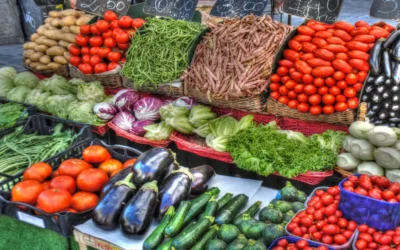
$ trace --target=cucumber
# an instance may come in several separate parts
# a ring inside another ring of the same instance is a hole
[[[237,216],[236,217],[233,223],[233,224],[237,226],[243,218],[244,214],[247,214],[251,216],[249,217],[254,217],[256,215],[260,208],[262,203],[261,201],[256,201],[258,202],[253,203],[249,208],[239,215]]]
[[[221,225],[217,233],[218,239],[222,240],[228,244],[234,240],[239,236],[240,232],[240,231],[235,225],[229,224],[225,224]]]
[[[165,229],[167,225],[170,221],[171,219],[174,215],[175,210],[173,206],[172,206],[170,207],[169,207],[161,222],[160,223],[156,228],[144,242],[143,245],[143,249],[146,250],[152,250],[157,248],[162,242],[164,238],[163,235]]]
[[[248,242],[247,246],[243,249],[246,250],[265,250],[266,248],[264,244],[260,241],[257,241],[250,239]]]
[[[235,240],[228,245],[228,250],[241,250],[245,248],[246,245],[247,247],[248,242],[247,238],[242,234],[240,234]]]
[[[214,240],[210,240],[207,244],[205,249],[208,250],[222,250],[227,249],[227,245],[224,241],[217,239],[212,239]]]
[[[182,228],[183,226],[183,221],[191,206],[191,202],[187,201],[182,201],[179,206],[178,209],[166,227],[164,231],[164,234],[166,238],[171,238],[177,235]]]
[[[170,250],[171,248],[172,243],[172,239],[170,239],[166,241],[158,247],[157,248],[156,250]]]
[[[224,206],[233,198],[233,194],[231,193],[226,193],[225,195],[218,200],[218,209],[222,209],[223,205]]]
[[[181,231],[181,233],[173,239],[172,244],[172,250],[183,249],[188,249],[196,243],[199,238],[203,235],[203,233],[207,231],[213,223],[214,221],[214,217],[204,217],[194,224],[188,227]]]
[[[213,187],[195,199],[191,201],[191,206],[184,219],[183,225],[185,226],[189,224],[196,216],[200,214],[205,207],[212,196],[218,195],[220,191],[217,187]]]
[[[202,237],[191,249],[192,250],[201,250],[205,249],[206,244],[215,237],[219,228],[217,225],[213,225],[209,230],[209,231],[205,233]]]
[[[236,196],[225,205],[222,209],[218,211],[217,215],[215,218],[215,223],[219,225],[231,223],[237,214],[246,204],[248,200],[248,196],[247,196],[243,194],[240,194]]]

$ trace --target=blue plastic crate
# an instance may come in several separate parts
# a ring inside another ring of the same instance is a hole
[[[391,230],[395,228],[400,225],[400,203],[391,203],[384,201],[378,200],[365,196],[360,195],[356,193],[350,192],[343,188],[343,183],[349,179],[347,178],[339,183],[340,192],[341,196],[339,204],[339,209],[343,212],[343,216],[347,219],[353,220],[360,224],[366,224],[369,226],[381,231]],[[356,176],[360,176],[360,174],[356,174]]]
[[[294,236],[283,236],[285,237],[280,237],[274,240],[270,246],[269,246],[268,250],[270,250],[277,245],[278,241],[282,239],[286,239],[289,243],[295,243],[300,240],[302,239]],[[317,243],[317,242],[312,241],[304,239],[303,240],[307,241],[310,247],[314,247],[315,248],[321,246],[325,246],[327,245]],[[332,248],[327,246],[329,250],[335,250]]]

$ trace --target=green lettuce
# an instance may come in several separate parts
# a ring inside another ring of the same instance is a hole
[[[87,101],[92,102],[90,101],[97,102],[102,102],[105,97],[104,88],[102,84],[98,81],[82,84],[78,84],[77,95],[78,100],[83,101]]]
[[[32,89],[28,94],[25,99],[25,103],[27,103],[35,106],[40,110],[45,110],[45,107],[47,99],[51,96],[51,93],[47,92],[44,92],[39,89]]]
[[[193,124],[194,127],[197,128],[207,123],[208,123],[209,120],[214,119],[217,115],[216,113],[212,112],[210,107],[202,105],[196,105],[192,107],[190,111],[189,118],[190,123]]]
[[[209,125],[211,130],[214,137],[226,136],[230,136],[234,134],[238,131],[238,121],[234,118],[230,116],[223,116],[209,122]]]
[[[85,102],[75,101],[71,103],[70,103],[66,109],[68,114],[68,119],[79,122],[92,125],[101,126],[105,124],[105,122],[99,119],[96,114],[93,113],[93,106],[97,103],[93,102]]]
[[[15,76],[14,80],[14,84],[17,86],[24,86],[32,89],[33,88],[37,87],[39,85],[39,81],[40,81],[38,77],[32,73],[28,71],[24,71],[24,72],[19,73]]]
[[[31,89],[25,86],[17,86],[9,91],[7,95],[7,99],[13,101],[20,102],[24,102],[25,99],[28,94],[31,90]]]
[[[75,101],[76,101],[76,97],[71,94],[67,94],[69,95],[56,95],[50,96],[48,97],[44,106],[44,110],[56,116],[67,119],[68,117],[68,112],[67,108],[69,104]]]
[[[53,75],[52,77],[45,79],[41,81],[38,88],[44,91],[53,93],[55,95],[67,95],[73,93],[74,93],[73,88],[73,87],[64,77],[57,75]]]
[[[0,68],[0,77],[6,77],[10,79],[12,81],[13,81],[17,74],[17,71],[12,67],[4,67]]]
[[[13,82],[13,80],[6,76],[2,75],[0,75],[0,97],[7,97],[7,95],[11,89],[13,89],[15,86]]]
[[[143,136],[146,138],[153,141],[158,141],[167,140],[172,132],[173,130],[173,128],[165,123],[166,122],[161,122],[157,124],[153,124],[145,126],[144,129],[146,132],[147,133]]]

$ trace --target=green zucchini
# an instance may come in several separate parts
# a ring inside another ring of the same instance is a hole
[[[242,219],[244,214],[247,214],[251,216],[249,217],[254,217],[256,215],[260,208],[262,203],[261,201],[256,201],[258,202],[253,203],[249,208],[239,215],[237,216],[236,217],[233,223],[233,224],[237,226],[239,224]]]
[[[245,248],[246,245],[247,247],[248,242],[247,238],[242,234],[240,234],[235,240],[228,245],[228,250],[241,250]]]
[[[222,197],[218,200],[218,209],[222,209],[222,207],[226,205],[233,197],[233,194],[228,192],[229,193],[227,193]]]
[[[143,249],[146,250],[152,250],[157,248],[162,242],[164,238],[163,234],[166,227],[174,215],[175,210],[173,206],[169,207],[161,222],[160,223],[156,228],[144,242],[143,245]]]
[[[239,224],[239,228],[242,233],[243,234],[248,238],[254,239],[257,240],[261,238],[262,238],[264,228],[265,228],[267,224],[261,221],[258,221],[251,217],[247,215],[244,215],[243,218],[242,222]]]
[[[213,223],[214,221],[214,217],[204,217],[194,224],[188,227],[181,231],[181,233],[173,239],[172,246],[172,250],[184,249],[188,249],[196,243],[199,238],[203,235],[203,233],[207,231]]]
[[[215,219],[216,224],[220,225],[224,224],[228,224],[231,223],[237,214],[246,204],[248,200],[248,196],[247,196],[243,194],[240,194],[236,196],[231,200],[220,210],[218,212]]]
[[[218,239],[222,240],[228,244],[234,240],[239,236],[240,232],[240,231],[235,225],[229,224],[224,224],[222,225],[221,225],[217,233],[217,235]]]
[[[286,183],[286,185],[281,191],[281,196],[283,200],[291,202],[298,201],[298,189],[293,186],[288,180]]]
[[[217,187],[213,187],[195,199],[191,201],[191,206],[184,219],[183,225],[185,226],[189,224],[194,218],[202,212],[207,204],[207,203],[211,198],[213,196],[218,195],[220,191]]]
[[[262,209],[259,214],[259,220],[262,221],[266,222],[267,221],[277,224],[281,223],[283,220],[283,213],[279,210],[273,207],[275,206],[271,205],[268,205],[268,206]]]
[[[266,248],[264,244],[260,241],[258,241],[250,239],[248,242],[247,246],[243,249],[246,250],[265,250]]]
[[[205,233],[202,237],[191,249],[192,250],[201,250],[205,249],[206,244],[215,237],[219,228],[217,225],[213,225],[209,230],[209,231]]]
[[[290,203],[290,202],[285,201],[283,200],[279,200],[279,202],[278,200],[274,206],[274,208],[278,209],[279,210],[283,213],[285,213],[292,209],[292,207]]]
[[[210,240],[207,244],[205,249],[208,250],[222,250],[227,249],[227,245],[224,241],[217,239],[212,239],[214,240]]]
[[[189,210],[191,206],[191,202],[187,201],[182,201],[179,206],[178,209],[166,227],[164,231],[164,234],[166,238],[171,238],[177,235],[182,228],[184,219]]]
[[[166,241],[158,247],[157,248],[156,250],[170,250],[171,248],[172,243],[172,239],[169,239]]]
[[[263,232],[263,241],[266,246],[269,246],[275,239],[286,235],[284,227],[281,225],[271,224],[267,224]]]

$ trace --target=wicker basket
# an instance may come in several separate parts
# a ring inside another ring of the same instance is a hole
[[[339,112],[329,115],[321,115],[315,116],[308,113],[301,113],[295,109],[290,108],[287,106],[276,101],[271,98],[268,98],[267,105],[267,111],[269,114],[273,114],[278,116],[295,118],[303,120],[319,122],[334,123],[349,125],[354,121],[355,115],[352,110],[347,110],[343,112]]]
[[[172,85],[168,84],[164,84],[162,85],[158,85],[156,89],[145,89],[147,88],[140,89],[137,91],[146,92],[162,95],[174,97],[179,97],[183,96],[184,92],[183,85],[182,83],[181,87],[176,87]],[[134,88],[133,81],[123,76],[122,75],[123,86],[126,88]]]
[[[344,125],[337,124],[323,123],[319,122],[307,121],[296,119],[284,117],[281,121],[281,127],[285,129],[286,130],[292,130],[298,132],[300,132],[307,136],[310,136],[317,133],[320,134],[328,130],[330,130],[348,132],[348,127]]]
[[[337,166],[337,167],[334,168],[334,170],[340,174],[341,174],[343,179],[348,177],[352,175],[354,175],[354,173],[343,169],[342,168]]]
[[[37,74],[39,74],[47,76],[51,76],[55,74],[65,77],[69,77],[70,76],[69,71],[68,65],[61,65],[58,69],[54,70],[38,70],[34,69],[28,65],[29,64],[24,63],[24,67],[29,70]]]
[[[266,92],[256,96],[252,97],[234,98],[226,99],[224,98],[207,96],[207,94],[189,87],[185,86],[185,95],[193,98],[198,102],[218,107],[225,108],[235,109],[259,113],[264,110],[266,101],[268,96]]]
[[[69,65],[70,76],[73,78],[79,78],[87,82],[98,81],[100,81],[104,87],[111,88],[123,88],[121,76],[118,73],[106,75],[94,75],[96,74],[88,75],[84,74],[81,72],[75,67],[71,65]]]

